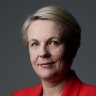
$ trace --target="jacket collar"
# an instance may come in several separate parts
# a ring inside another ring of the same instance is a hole
[[[79,94],[82,83],[78,78],[73,70],[71,72],[71,77],[63,90],[62,95],[63,96],[78,96],[78,94]]]

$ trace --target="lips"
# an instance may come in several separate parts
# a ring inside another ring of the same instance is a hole
[[[53,66],[54,62],[50,62],[52,63],[49,62],[47,63],[43,63],[39,64],[40,67],[45,68],[49,68]]]

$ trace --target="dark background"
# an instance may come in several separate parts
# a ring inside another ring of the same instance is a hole
[[[82,28],[82,33],[81,48],[80,48],[76,57],[74,61],[74,63],[72,67],[76,72],[76,73],[81,80],[86,83],[88,83],[92,85],[96,85],[96,0],[0,0],[0,96],[10,96],[11,93],[21,89],[37,85],[40,82],[38,78],[34,72],[31,66],[28,53],[22,42],[21,35],[21,33],[20,33],[22,25],[26,17],[34,12],[38,9],[47,5],[53,5],[62,6],[74,15],[80,24]]]

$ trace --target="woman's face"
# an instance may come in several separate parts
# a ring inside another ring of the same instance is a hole
[[[36,21],[32,21],[32,22],[28,29],[28,45],[30,57],[33,68],[37,74],[38,75],[39,75],[41,79],[50,79],[48,78],[56,79],[55,77],[63,76],[67,74],[68,69],[69,71],[69,66],[66,64],[64,59],[65,47],[64,43],[62,41],[61,34],[62,28],[56,23],[50,20],[34,20]],[[66,31],[66,28],[63,30]]]

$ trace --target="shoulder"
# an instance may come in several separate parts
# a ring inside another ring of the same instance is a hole
[[[40,94],[42,89],[42,86],[40,85],[35,87],[34,87],[21,90],[16,92],[11,95],[12,96],[34,96],[32,95],[39,96],[36,94]]]
[[[11,96],[26,96],[32,93],[32,91],[33,93],[36,88],[34,87],[30,88],[29,88],[18,91],[12,94]]]
[[[81,86],[80,91],[80,95],[78,96],[96,96],[96,86],[88,85],[90,84],[84,84],[84,82]]]

